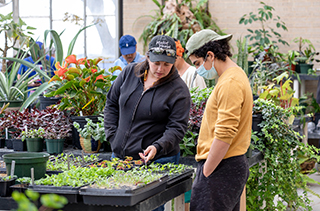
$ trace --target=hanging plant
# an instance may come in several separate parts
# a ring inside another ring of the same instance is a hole
[[[184,47],[188,39],[195,33],[200,30],[209,28],[215,31],[221,35],[225,34],[218,26],[213,19],[206,5],[209,0],[203,0],[197,2],[196,7],[192,5],[193,0],[181,0],[183,1],[169,0],[165,1],[165,5],[160,4],[157,0],[152,1],[159,7],[154,16],[140,16],[137,20],[144,17],[151,17],[152,21],[145,27],[139,40],[143,40],[144,52],[145,54],[147,46],[149,42],[154,36],[163,34],[180,40],[182,46]]]

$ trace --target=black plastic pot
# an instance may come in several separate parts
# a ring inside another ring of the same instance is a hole
[[[39,110],[43,110],[46,109],[47,106],[54,105],[58,103],[62,98],[63,97],[57,97],[59,98],[53,97],[45,97],[42,95],[39,96],[40,103]]]
[[[6,181],[0,181],[0,196],[2,197],[11,196],[12,190],[11,191],[10,186],[14,185],[16,180],[16,178],[13,178],[13,179]]]
[[[90,119],[95,123],[97,123],[99,121],[98,118],[100,115],[96,115],[98,116],[72,116],[69,118],[73,121],[71,122],[75,122],[79,123],[81,129],[82,128],[83,128],[86,123],[87,123],[85,119],[85,118],[89,118]],[[76,128],[73,127],[73,124],[72,126],[72,134],[73,146],[74,146],[79,149],[82,149],[80,142],[80,139],[79,134]]]
[[[13,146],[12,139],[6,139],[5,142],[7,149],[13,149]]]
[[[27,148],[25,140],[23,143],[21,139],[12,139],[12,142],[14,151],[27,151]]]
[[[17,191],[21,193],[22,193],[26,192],[24,191],[27,190],[28,186],[28,184],[14,184],[16,185],[11,185],[10,188],[13,193],[13,191]]]
[[[252,129],[253,131],[257,131],[259,134],[261,131],[261,127],[259,125],[262,121],[262,114],[253,114],[252,117]]]
[[[5,146],[5,140],[6,139],[2,138],[0,140],[0,148],[4,148]]]

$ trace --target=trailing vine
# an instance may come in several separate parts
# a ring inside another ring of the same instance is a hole
[[[262,129],[258,134],[259,140],[255,141],[255,148],[264,153],[264,162],[250,168],[250,175],[247,184],[247,210],[287,210],[285,209],[295,210],[299,208],[304,208],[304,210],[312,210],[307,194],[308,189],[307,187],[306,176],[300,173],[299,156],[302,154],[314,157],[319,161],[319,156],[316,155],[318,149],[307,144],[303,144],[300,140],[302,138],[300,134],[296,132],[284,121],[292,115],[292,108],[284,109],[269,101],[259,99],[254,102],[253,112],[262,114],[262,121],[260,125]],[[301,188],[304,190],[302,194],[298,194],[297,189]]]

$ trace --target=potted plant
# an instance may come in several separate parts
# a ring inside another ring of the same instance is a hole
[[[182,156],[195,155],[196,153],[196,144],[198,136],[200,130],[201,122],[205,108],[207,99],[208,99],[214,87],[209,87],[211,88],[205,88],[200,90],[196,88],[194,88],[190,89],[192,104],[190,108],[189,114],[189,118],[187,132],[184,137],[180,144],[179,143]]]
[[[301,135],[293,130],[283,119],[288,119],[292,114],[293,107],[285,109],[275,104],[272,100],[257,99],[253,108],[253,112],[257,112],[262,111],[263,119],[261,125],[263,130],[260,134],[263,138],[258,140],[254,143],[255,147],[264,154],[264,162],[260,165],[256,165],[250,168],[250,175],[246,185],[247,195],[247,210],[261,210],[262,205],[265,210],[270,210],[301,209],[305,210],[309,202],[307,182],[309,178],[305,178],[301,176],[300,171],[299,158],[300,152],[311,154],[316,157],[317,152],[307,144],[301,142]],[[298,194],[298,188],[304,189],[303,194]],[[263,173],[261,173],[261,166],[263,166]]]
[[[45,134],[45,130],[41,127],[37,129],[23,130],[21,133],[21,140],[24,141],[26,140],[27,147],[27,151],[34,152],[42,152],[43,150],[43,138]]]
[[[65,139],[71,135],[71,127],[72,125],[70,119],[66,117],[66,116],[63,111],[59,110],[56,105],[56,107],[48,108],[41,111],[47,113],[47,115],[45,115],[41,116],[41,120],[45,131],[44,137],[46,144],[47,152],[51,154],[57,154],[62,153]]]
[[[314,66],[313,61],[320,62],[320,60],[313,58],[317,55],[319,55],[319,52],[317,52],[314,46],[310,40],[308,39],[303,39],[302,37],[298,37],[293,40],[293,41],[299,45],[299,51],[298,49],[299,55],[298,57],[297,57],[299,65],[298,64],[300,73],[305,74],[309,74],[311,69],[311,73],[312,72],[313,64]]]
[[[292,72],[296,72],[297,58],[299,56],[299,52],[294,50],[289,50],[287,54],[285,54],[285,57],[287,62],[289,66],[289,68]]]
[[[16,151],[25,151],[26,149],[26,143],[21,141],[21,132],[24,126],[24,117],[28,115],[28,111],[26,109],[24,112],[20,112],[17,110],[10,110],[12,111],[5,112],[1,118],[0,119],[0,131],[7,131],[6,144],[8,149],[9,148],[13,149]]]
[[[71,115],[71,120],[79,123],[81,128],[82,128],[85,123],[85,118],[89,118],[93,120],[93,122],[98,122],[98,116],[104,109],[106,101],[106,97],[112,82],[116,77],[111,75],[115,70],[122,69],[117,66],[109,69],[107,73],[97,65],[103,58],[90,59],[82,58],[77,60],[75,55],[69,55],[61,66],[59,62],[56,63],[57,70],[52,78],[50,82],[54,81],[59,84],[60,88],[55,91],[50,92],[45,95],[47,97],[57,96],[58,95],[62,97],[61,101],[58,108],[62,110],[70,110]],[[75,147],[81,149],[78,131],[73,128],[73,138]]]
[[[11,192],[10,186],[15,184],[15,182],[17,178],[16,176],[6,176],[4,177],[0,177],[0,196],[3,197],[10,196],[12,191]]]
[[[95,153],[99,151],[101,146],[101,143],[106,141],[106,138],[104,128],[104,118],[100,116],[101,117],[98,117],[99,122],[95,123],[90,119],[86,117],[86,123],[83,128],[80,128],[80,124],[76,122],[73,122],[73,126],[76,128],[80,135],[80,143],[82,148],[84,152],[89,153]]]
[[[246,30],[250,33],[246,36],[252,43],[249,44],[255,49],[253,51],[255,56],[265,51],[261,46],[263,47],[270,44],[272,39],[273,44],[281,43],[281,44],[289,46],[289,44],[284,40],[283,40],[281,35],[276,29],[272,28],[272,25],[276,25],[277,28],[287,31],[287,28],[285,24],[278,15],[277,18],[273,18],[274,14],[273,13],[275,9],[271,6],[264,3],[265,2],[260,2],[260,6],[257,13],[251,12],[249,14],[245,14],[239,19],[239,24],[249,25],[247,24],[254,24],[258,23],[261,27],[256,30],[247,28],[249,29]]]
[[[219,27],[213,19],[211,15],[206,6],[208,0],[200,1],[193,6],[190,0],[183,0],[178,2],[174,1],[163,1],[165,5],[163,5],[157,0],[152,1],[155,3],[158,9],[156,15],[150,17],[153,19],[146,25],[140,37],[143,42],[144,52],[146,51],[146,48],[151,39],[156,35],[165,34],[180,40],[183,47],[184,47],[188,39],[195,33],[203,29],[209,28],[215,31],[219,34],[224,35],[225,33]],[[144,16],[140,16],[138,19],[146,17]]]

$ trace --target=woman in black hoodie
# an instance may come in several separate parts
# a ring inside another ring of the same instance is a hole
[[[172,162],[177,164],[180,156],[180,150],[179,143],[183,138],[187,128],[191,98],[188,88],[173,65],[176,59],[176,46],[174,40],[170,37],[163,35],[159,35],[154,37],[150,42],[146,60],[141,63],[134,63],[125,67],[113,84],[107,96],[107,100],[104,112],[104,123],[107,139],[111,145],[113,157],[117,157],[122,159],[126,156],[131,156],[135,159],[143,158],[146,162],[151,161],[162,163]]]

